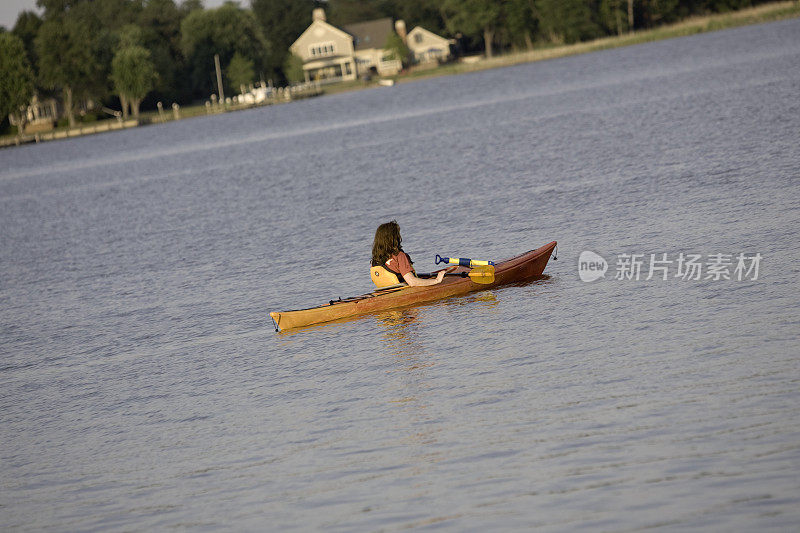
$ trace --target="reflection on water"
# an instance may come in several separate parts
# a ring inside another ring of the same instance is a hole
[[[436,335],[432,331],[442,315],[439,311],[465,316],[502,314],[503,303],[508,304],[511,299],[503,296],[505,287],[514,287],[518,290],[523,287],[547,284],[552,279],[545,275],[534,279],[512,284],[493,290],[485,290],[416,306],[383,312],[375,316],[380,332],[382,355],[393,359],[393,367],[385,373],[393,380],[391,385],[396,394],[388,401],[396,415],[396,419],[406,435],[398,441],[408,453],[410,475],[424,478],[440,467],[440,463],[450,460],[452,456],[441,444],[443,436],[448,431],[448,421],[440,416],[440,411],[448,407],[437,403],[437,381],[439,373],[436,369],[437,359],[447,361],[460,353],[438,353],[426,346],[426,338]],[[416,495],[420,498],[429,498],[428,486],[420,486]],[[510,297],[516,293],[506,292]]]
[[[522,281],[509,284],[503,287],[515,287],[540,286],[545,286],[549,285],[554,282],[553,278],[549,274],[544,274],[533,278]],[[552,265],[548,264],[548,268],[552,268]]]
[[[427,321],[431,320],[432,314],[428,312],[436,308],[459,307],[473,307],[477,310],[490,310],[498,307],[499,301],[495,293],[489,289],[466,295],[446,299],[434,302],[426,302],[418,306],[382,312],[376,316],[377,322],[381,327],[382,331],[381,339],[389,354],[401,357],[418,357],[424,353],[420,339],[420,330],[425,328]]]
[[[486,290],[475,293],[472,293],[465,296],[442,301],[442,306],[447,307],[465,307],[476,306],[476,309],[489,309],[496,308],[499,302],[495,293],[490,290]]]
[[[423,311],[418,308],[405,308],[398,310],[393,310],[381,313],[377,317],[377,322],[382,328],[381,339],[389,354],[406,359],[412,360],[425,354],[419,338],[419,316]],[[408,369],[414,369],[418,362],[412,361],[412,366]]]
[[[399,442],[407,452],[410,466],[410,473],[414,476],[423,476],[443,459],[442,452],[437,451],[438,436],[442,431],[441,421],[436,419],[430,408],[434,402],[431,396],[431,370],[434,365],[434,355],[425,348],[423,339],[426,321],[431,319],[430,314],[426,315],[427,308],[412,307],[380,313],[377,318],[377,322],[381,327],[381,341],[386,350],[384,355],[394,359],[394,367],[386,373],[393,381],[392,386],[397,392],[397,396],[389,402],[396,414],[396,419],[402,428],[405,435]],[[421,486],[419,496],[427,496]]]

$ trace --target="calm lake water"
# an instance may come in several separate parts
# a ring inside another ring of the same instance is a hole
[[[800,262],[800,19],[508,68],[313,99],[284,105],[0,151],[0,530],[104,530],[229,529],[397,531],[412,527],[458,531],[519,529],[627,531],[653,527],[713,531],[796,530],[800,522]],[[405,245],[420,271],[431,271],[435,254],[500,260],[558,239],[560,255],[537,281],[296,332],[275,333],[267,311],[300,308],[369,290],[368,262],[375,226],[394,217],[401,225]],[[698,254],[706,265],[714,254],[732,254],[731,280],[675,278],[678,264],[646,281],[651,253],[676,261],[680,254]],[[589,249],[609,262],[605,278],[588,284],[578,277],[578,256]],[[621,254],[645,254],[641,279],[615,279]],[[759,273],[738,281],[733,275],[738,253],[761,254]]]

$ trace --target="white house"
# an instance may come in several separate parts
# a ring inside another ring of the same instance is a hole
[[[44,100],[40,100],[38,95],[34,95],[29,105],[20,113],[13,113],[9,115],[10,124],[19,128],[20,133],[33,133],[52,130],[58,118],[58,106],[56,100],[52,98],[48,98]]]
[[[343,29],[353,37],[355,52],[355,57],[359,76],[364,76],[374,73],[383,76],[390,76],[398,73],[403,68],[400,59],[392,59],[389,52],[384,48],[393,32],[392,18],[383,18],[370,21],[347,25]]]
[[[313,11],[312,23],[290,47],[290,51],[303,60],[303,68],[306,81],[331,81],[354,80],[357,76],[355,63],[353,38],[350,34],[327,23],[323,8],[318,8]]]
[[[373,73],[381,75],[394,75],[402,69],[401,61],[388,58],[389,52],[384,49],[392,30],[392,22],[390,18],[381,19],[349,25],[342,29],[327,23],[324,10],[320,8],[315,8],[312,15],[312,23],[290,47],[291,52],[302,59],[306,81],[332,82],[350,80]]]
[[[419,63],[436,62],[442,62],[448,60],[451,55],[450,46],[454,41],[439,36],[419,26],[417,26],[407,34],[407,45],[413,56],[414,61]]]

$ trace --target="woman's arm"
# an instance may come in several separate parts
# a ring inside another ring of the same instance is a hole
[[[413,272],[409,272],[403,275],[403,278],[409,286],[428,286],[438,284],[443,280],[444,276],[448,269],[438,271],[436,278],[432,278],[428,279],[418,278]]]

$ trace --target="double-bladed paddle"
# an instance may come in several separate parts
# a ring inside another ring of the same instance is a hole
[[[465,277],[469,277],[473,282],[481,284],[492,284],[495,280],[495,270],[493,261],[481,260],[477,260],[466,258],[459,258],[443,257],[437,254],[435,257],[435,264],[445,263],[452,265],[457,265],[471,268],[470,272],[454,273],[445,275],[455,275]]]

